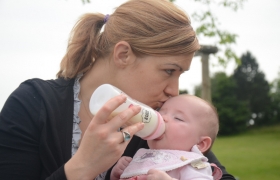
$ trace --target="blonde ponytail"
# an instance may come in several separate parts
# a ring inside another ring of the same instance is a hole
[[[57,73],[57,77],[72,78],[76,76],[77,74],[82,73],[88,70],[93,61],[93,59],[97,57],[98,52],[95,48],[99,38],[101,29],[104,24],[104,15],[100,14],[93,14],[89,13],[84,15],[80,19],[76,24],[72,30],[69,38],[67,51],[61,62],[60,69],[61,70]]]

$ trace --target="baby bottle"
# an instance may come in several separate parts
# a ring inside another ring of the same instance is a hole
[[[90,112],[94,115],[98,112],[103,105],[110,99],[120,94],[125,94],[127,97],[126,102],[125,102],[112,112],[109,118],[111,119],[119,113],[128,108],[132,105],[138,105],[141,107],[141,111],[125,123],[122,128],[138,122],[143,122],[144,124],[144,128],[140,131],[135,134],[136,135],[142,138],[142,139],[149,140],[155,139],[159,137],[164,133],[165,129],[165,124],[161,115],[150,107],[131,98],[119,89],[109,84],[104,84],[100,86],[93,92],[89,104]]]

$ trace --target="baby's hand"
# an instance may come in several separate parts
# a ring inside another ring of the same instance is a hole
[[[147,176],[147,180],[175,180],[175,179],[169,176],[166,172],[159,170],[155,169],[151,169],[150,171],[149,169]]]
[[[133,159],[130,157],[124,156],[120,158],[117,163],[113,168],[111,172],[110,179],[111,180],[119,180],[121,175],[125,169],[131,161]]]

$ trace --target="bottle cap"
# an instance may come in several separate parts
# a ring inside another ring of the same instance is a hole
[[[163,119],[161,115],[156,111],[158,118],[158,122],[157,126],[155,130],[152,134],[148,136],[143,138],[145,140],[152,140],[157,138],[161,136],[165,131],[165,124]]]

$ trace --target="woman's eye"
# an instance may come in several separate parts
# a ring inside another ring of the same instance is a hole
[[[172,73],[176,70],[172,69],[167,69],[169,70],[165,70],[168,75],[172,75]]]

